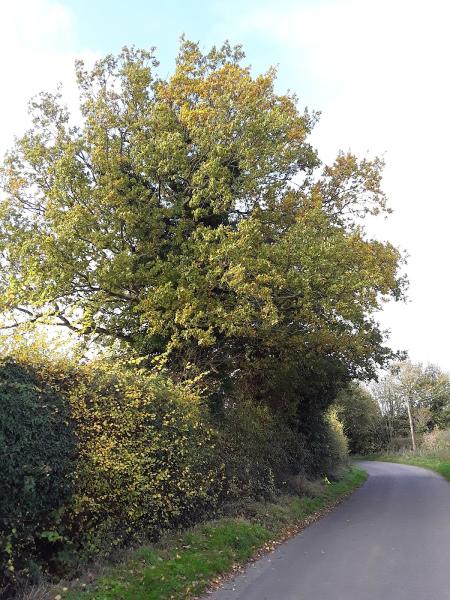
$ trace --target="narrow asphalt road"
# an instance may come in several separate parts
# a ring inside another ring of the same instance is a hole
[[[244,572],[232,580],[226,581],[220,589],[206,596],[207,600],[450,600],[450,484],[434,472],[415,467],[381,462],[360,462],[361,466],[370,474],[367,482],[331,513],[247,568]]]

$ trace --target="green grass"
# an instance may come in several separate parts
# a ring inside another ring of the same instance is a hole
[[[246,518],[226,518],[200,525],[175,537],[166,539],[163,544],[142,547],[134,551],[118,566],[110,567],[93,585],[82,588],[80,582],[67,593],[56,590],[66,600],[143,600],[186,599],[202,593],[215,578],[232,570],[234,565],[244,563],[264,547],[270,548],[272,542],[284,537],[289,528],[298,526],[313,515],[331,506],[364,482],[368,474],[356,467],[351,467],[340,480],[323,486],[316,497],[283,496],[277,503],[254,503],[246,508]]]
[[[450,460],[444,460],[440,458],[419,455],[407,454],[392,455],[386,454],[388,455],[372,455],[360,458],[364,460],[375,460],[405,464],[413,465],[430,469],[442,475],[450,482]]]

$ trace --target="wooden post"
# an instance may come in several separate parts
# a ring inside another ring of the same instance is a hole
[[[412,447],[414,454],[416,451],[416,445],[414,429],[411,411],[411,409],[409,397],[407,397],[406,401],[409,420],[410,429],[411,435]]]

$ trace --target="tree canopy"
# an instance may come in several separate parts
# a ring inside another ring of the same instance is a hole
[[[402,299],[405,283],[399,272],[402,257],[393,245],[369,239],[361,225],[363,216],[388,211],[381,185],[382,162],[340,153],[332,165],[323,165],[307,139],[319,115],[299,109],[295,95],[275,93],[275,70],[256,76],[244,65],[242,49],[227,44],[203,54],[198,45],[183,39],[172,76],[160,78],[154,52],[126,48],[117,56],[106,56],[89,71],[81,61],[75,65],[80,94],[80,117],[72,119],[59,94],[44,93],[30,103],[34,124],[7,156],[1,173],[6,196],[0,207],[0,246],[3,268],[0,281],[3,328],[44,322],[56,325],[159,361],[176,373],[211,373],[223,380],[274,378],[282,387],[284,374],[291,367],[303,375],[311,369],[344,379],[369,376],[392,356],[374,316],[386,298]]]

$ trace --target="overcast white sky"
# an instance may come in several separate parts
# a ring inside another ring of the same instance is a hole
[[[229,37],[250,47],[249,60],[259,68],[258,56],[275,56],[274,62],[280,62],[280,81],[323,112],[314,135],[314,142],[325,160],[331,161],[339,148],[361,154],[384,154],[386,162],[385,185],[394,213],[387,222],[372,231],[407,250],[410,256],[407,271],[411,283],[408,304],[387,307],[380,319],[392,331],[391,342],[394,347],[408,350],[413,360],[433,361],[450,371],[450,320],[448,314],[450,284],[448,275],[450,211],[449,171],[450,107],[449,61],[450,57],[450,4],[443,0],[414,1],[398,0],[264,1],[215,1],[215,3],[191,2],[192,10],[198,13],[198,30],[194,28],[194,37],[207,43]],[[99,44],[83,35],[82,5],[88,7],[90,3],[74,0],[0,0],[0,73],[2,80],[0,99],[0,154],[10,147],[14,133],[20,133],[26,123],[26,100],[37,91],[54,87],[57,81],[63,81],[70,99],[77,97],[73,82],[73,60],[80,56],[91,59],[108,51],[108,28],[98,22]],[[135,4],[166,12],[167,22],[171,23],[170,14],[185,5],[181,2],[139,2]],[[156,37],[165,33],[175,39],[185,29],[181,15],[170,32],[158,31]],[[139,13],[133,13],[133,0],[126,5],[130,20],[127,31],[133,31],[133,14],[138,28]],[[141,43],[139,39],[124,39],[122,43]],[[160,43],[152,40],[150,31],[148,45]],[[120,5],[111,0],[111,10]],[[215,15],[211,11],[212,4],[217,8]],[[206,22],[206,4],[210,23]],[[117,50],[115,40],[110,49]]]

